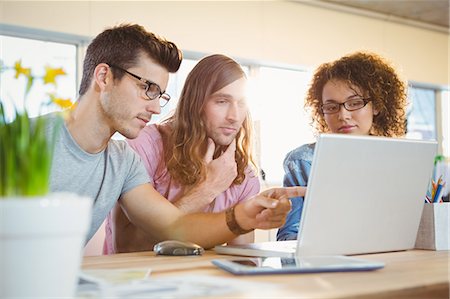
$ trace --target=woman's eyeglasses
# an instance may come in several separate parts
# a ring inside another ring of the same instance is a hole
[[[361,109],[367,105],[367,103],[371,101],[370,99],[366,99],[357,97],[359,98],[354,98],[346,101],[343,103],[328,103],[321,105],[321,109],[324,114],[332,114],[336,113],[340,111],[340,107],[342,106],[348,111],[353,111]]]

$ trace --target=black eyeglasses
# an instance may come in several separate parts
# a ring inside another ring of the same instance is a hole
[[[371,101],[370,99],[367,99],[359,97],[358,98],[354,98],[346,101],[343,103],[328,103],[321,105],[321,109],[324,114],[332,114],[336,113],[340,111],[340,107],[342,106],[348,111],[353,111],[361,109],[367,105],[367,103]]]
[[[168,103],[171,98],[167,93],[161,91],[161,89],[159,85],[151,81],[145,79],[122,68],[118,66],[111,64],[109,64],[109,66],[117,69],[122,71],[135,78],[142,82],[146,85],[145,93],[149,100],[154,100],[158,98],[159,98],[160,106],[163,107]]]

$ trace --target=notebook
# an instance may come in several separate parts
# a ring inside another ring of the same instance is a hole
[[[294,241],[268,242],[229,246],[215,246],[215,252],[222,254],[253,256],[272,256],[289,257],[311,255],[347,255],[406,250],[414,247],[426,192],[432,171],[437,145],[436,141],[427,141],[367,136],[356,136],[340,134],[321,134],[318,139],[312,163],[311,171],[303,208],[298,238]]]

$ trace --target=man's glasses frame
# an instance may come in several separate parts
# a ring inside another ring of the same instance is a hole
[[[118,66],[113,64],[109,64],[110,67],[115,68],[126,73],[127,74],[137,79],[143,83],[146,84],[146,88],[145,93],[148,98],[148,100],[154,100],[159,98],[160,100],[160,106],[163,107],[168,103],[171,98],[169,94],[162,92],[160,86],[154,82],[151,81],[141,77]]]
[[[372,100],[368,98],[357,97],[359,98],[353,98],[342,103],[330,103],[322,104],[320,107],[323,114],[334,114],[339,112],[342,106],[348,111],[355,111],[363,108]]]

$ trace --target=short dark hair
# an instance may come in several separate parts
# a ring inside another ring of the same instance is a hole
[[[105,63],[119,66],[125,69],[135,66],[137,59],[141,53],[145,53],[157,63],[164,67],[170,72],[175,72],[179,69],[182,59],[182,54],[175,44],[145,30],[142,26],[135,24],[125,24],[107,29],[98,35],[88,46],[83,66],[83,74],[79,91],[80,96],[84,94],[89,88],[95,67],[101,63]],[[124,74],[113,69],[113,74],[115,78],[120,79]]]

